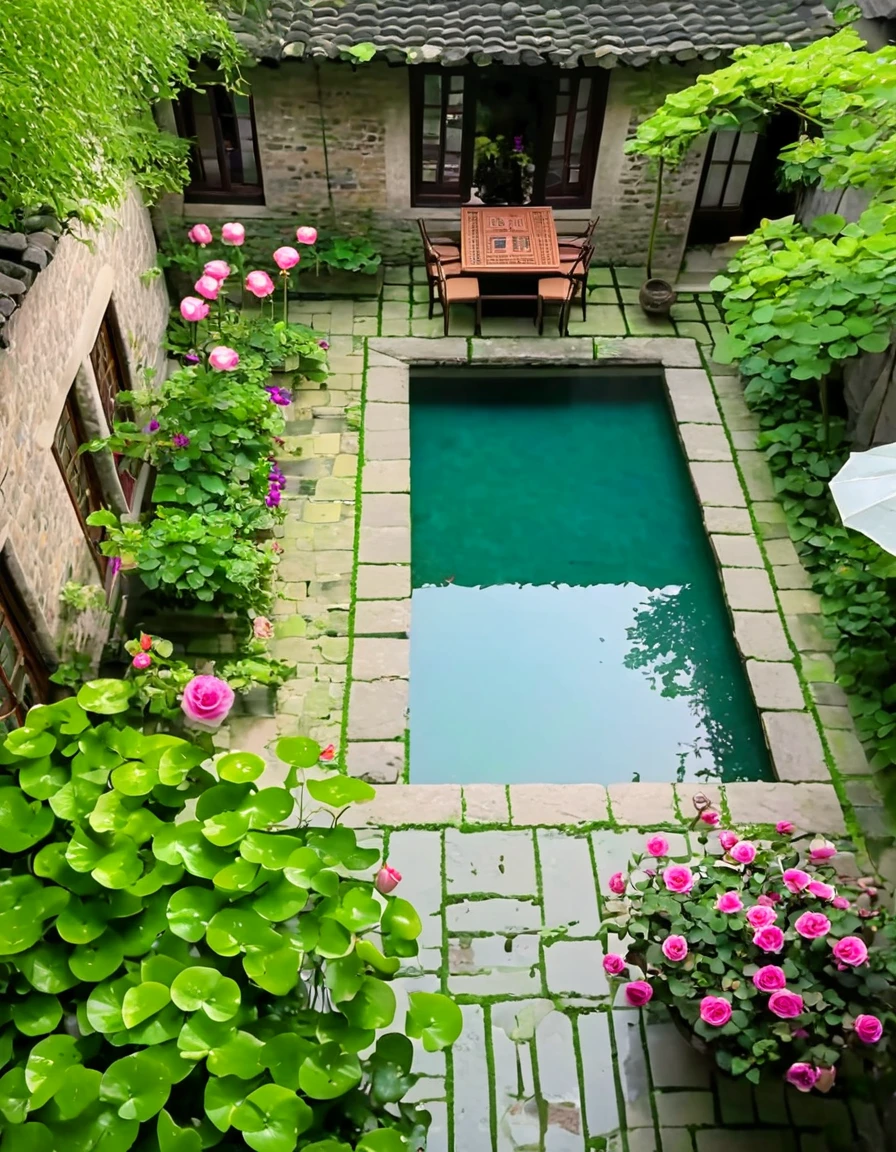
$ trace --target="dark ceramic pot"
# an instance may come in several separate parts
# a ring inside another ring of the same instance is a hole
[[[668,315],[677,295],[672,285],[660,278],[651,278],[644,283],[639,292],[639,302],[643,310],[647,315],[664,316]]]

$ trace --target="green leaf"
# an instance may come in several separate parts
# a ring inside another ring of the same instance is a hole
[[[160,1152],[202,1152],[202,1140],[198,1131],[192,1128],[183,1128],[177,1125],[164,1109],[159,1113],[157,1125],[157,1138]]]
[[[333,775],[325,780],[307,780],[306,788],[310,796],[317,801],[335,808],[341,808],[352,803],[362,803],[372,800],[376,794],[375,790],[371,785],[356,777]]]
[[[14,730],[6,736],[4,746],[16,755],[25,758],[42,760],[49,756],[56,747],[56,738],[51,732],[35,730],[26,726]]]
[[[138,1052],[113,1062],[104,1072],[100,1088],[100,1097],[116,1105],[118,1114],[122,1119],[144,1122],[152,1118],[164,1105],[170,1095],[171,1080],[165,1067],[146,1052]]]
[[[236,1077],[221,1078],[210,1076],[206,1084],[204,1099],[206,1115],[220,1132],[226,1132],[231,1127],[234,1113],[243,1102],[250,1090],[250,1085]]]
[[[871,353],[880,353],[885,351],[889,345],[889,337],[888,333],[880,332],[873,332],[858,339],[857,344],[863,351]]]
[[[406,1152],[409,1146],[404,1137],[393,1128],[382,1128],[366,1134],[356,1146],[356,1152]]]
[[[84,710],[104,715],[114,715],[127,711],[134,689],[132,682],[116,679],[99,679],[83,684],[77,695],[77,702]]]
[[[301,953],[289,946],[268,951],[248,951],[243,958],[243,966],[247,976],[262,988],[276,996],[286,996],[297,984]]]
[[[422,930],[422,924],[416,911],[410,903],[400,898],[388,898],[386,907],[382,913],[381,925],[383,933],[405,940],[414,940],[419,936]]]
[[[360,989],[352,999],[339,1004],[340,1010],[354,1027],[365,1029],[381,1029],[390,1025],[395,1015],[396,999],[392,988],[380,978],[365,975],[362,980]]]
[[[277,757],[285,763],[295,767],[306,768],[314,767],[319,761],[321,747],[317,742],[305,737],[297,736],[295,737],[283,737],[276,743],[275,750]]]
[[[86,944],[76,946],[69,958],[69,966],[73,974],[80,980],[96,983],[104,980],[119,968],[124,958],[124,952],[121,939],[114,931],[107,929],[101,937]]]
[[[18,1030],[28,1036],[44,1035],[51,1032],[56,1028],[62,1017],[62,1008],[57,997],[36,992],[24,998],[14,1002],[11,1011],[12,1020]]]
[[[81,1058],[74,1038],[70,1036],[55,1035],[38,1042],[31,1050],[26,1063],[24,1075],[27,1088],[31,1094],[30,1109],[37,1110],[47,1102],[63,1084],[67,1073],[70,1068],[81,1063]]]
[[[293,852],[302,848],[302,842],[298,838],[281,832],[273,833],[251,832],[244,837],[239,848],[240,854],[245,860],[262,865],[266,869],[281,870],[287,865]],[[315,857],[319,868],[321,862]]]
[[[52,1103],[54,1117],[62,1121],[69,1121],[80,1115],[98,1100],[102,1075],[100,1071],[77,1065],[68,1069],[63,1082],[54,1095]]]
[[[265,772],[266,764],[262,757],[253,753],[236,751],[224,755],[216,760],[215,765],[219,776],[224,780],[236,783],[247,783],[257,779]]]
[[[193,886],[188,886],[175,891],[168,901],[167,916],[168,924],[171,931],[180,938],[195,944],[204,937],[209,922],[224,903],[224,898],[212,890]]]
[[[31,1094],[25,1080],[25,1069],[20,1066],[16,1066],[5,1073],[0,1079],[0,1111],[10,1124],[19,1125],[24,1123],[27,1113]]]
[[[417,992],[408,994],[409,1006],[406,1018],[405,1032],[413,1039],[421,1039],[425,1050],[432,1052],[441,1050],[452,1045],[460,1035],[462,1030],[462,1017],[460,1009],[450,998],[438,993]]]
[[[214,952],[224,956],[233,956],[239,952],[254,949],[269,950],[281,947],[284,941],[270,926],[267,922],[251,909],[242,907],[224,908],[216,914],[209,923],[206,934],[207,943]]]
[[[299,1134],[310,1127],[314,1118],[311,1108],[293,1092],[276,1084],[266,1084],[252,1091],[233,1113],[232,1124],[243,1132],[246,1144],[259,1152],[293,1152]]]
[[[344,1052],[338,1043],[329,1043],[321,1046],[305,1059],[299,1071],[299,1085],[301,1090],[312,1099],[323,1100],[335,1099],[351,1090],[360,1082],[362,1075],[361,1067],[357,1056]]]
[[[135,1028],[167,1005],[172,998],[167,986],[159,982],[147,981],[128,989],[123,998],[121,1015],[125,1028],[130,1029]]]
[[[177,1047],[186,1061],[196,1061],[205,1059],[211,1052],[224,1046],[236,1035],[237,1029],[234,1023],[213,1021],[202,1013],[190,1015],[182,1027],[177,1042]]]
[[[112,770],[110,780],[114,788],[125,795],[130,796],[141,796],[149,794],[160,782],[158,770],[144,763],[136,761],[130,761]]]
[[[396,957],[387,957],[371,942],[367,940],[357,940],[355,948],[355,952],[358,958],[377,971],[387,976],[393,976],[401,966],[401,961]]]
[[[839,234],[846,224],[845,218],[837,214],[831,213],[815,217],[811,222],[810,229],[813,233],[823,236],[833,236]]]
[[[265,1042],[244,1031],[239,1031],[224,1044],[210,1052],[207,1061],[208,1070],[213,1074],[221,1077],[233,1075],[243,1079],[251,1079],[260,1074],[262,1070],[260,1057],[265,1048]]]
[[[52,1135],[49,1129],[44,1124],[30,1120],[19,1127],[7,1128],[4,1133],[1,1147],[3,1152],[56,1152]]]
[[[232,979],[223,975],[216,969],[198,966],[184,969],[171,984],[171,999],[179,1009],[189,1012],[202,1011],[214,1021],[228,1020],[236,1014],[240,1005],[240,986]]]

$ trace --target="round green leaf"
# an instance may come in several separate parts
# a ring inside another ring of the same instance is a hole
[[[225,900],[212,890],[193,886],[186,886],[173,893],[168,903],[167,914],[168,925],[173,933],[184,940],[195,943],[204,937],[209,922],[222,905]]]
[[[246,1097],[249,1085],[236,1077],[217,1078],[211,1075],[206,1084],[204,1099],[205,1113],[219,1131],[225,1132],[231,1127],[234,1113]]]
[[[51,1132],[43,1123],[31,1121],[19,1126],[7,1128],[3,1135],[1,1148],[3,1152],[56,1152]]]
[[[85,900],[73,899],[57,918],[54,926],[63,940],[73,944],[86,944],[102,935],[106,928],[109,915],[108,905],[95,899]]]
[[[69,966],[73,974],[81,980],[96,983],[106,979],[119,968],[124,958],[124,952],[121,939],[116,932],[107,929],[101,937],[86,944],[76,946],[69,958]]]
[[[360,1063],[356,1055],[344,1052],[338,1043],[329,1043],[319,1047],[304,1060],[299,1071],[299,1086],[304,1093],[313,1099],[325,1100],[338,1098],[353,1088],[360,1082],[362,1075]]]
[[[340,1006],[342,1002],[349,1000],[358,993],[362,985],[364,976],[362,962],[354,951],[347,956],[337,959],[330,960],[326,966],[325,975],[325,984],[330,992],[333,1003]]]
[[[48,757],[56,747],[56,737],[50,732],[36,730],[26,725],[9,733],[5,740],[5,748],[18,756],[30,759],[42,759]]]
[[[402,1034],[393,1032],[380,1037],[377,1043],[375,1053],[370,1057],[371,1080],[371,1101],[379,1106],[400,1101],[414,1084],[414,1077],[410,1074],[413,1061],[413,1046],[410,1040]]]
[[[274,922],[280,922],[291,918],[296,915],[305,907],[308,897],[308,889],[295,887],[284,877],[280,877],[275,881],[269,883],[262,892],[254,897],[253,907],[257,913],[265,919]]]
[[[237,892],[249,890],[255,886],[258,869],[258,865],[250,863],[246,860],[239,858],[215,874],[212,881],[216,889],[225,892]]]
[[[250,908],[233,907],[223,909],[217,913],[208,924],[206,939],[210,948],[220,955],[233,956],[239,952],[254,949],[270,950],[284,946],[282,937],[271,928],[268,923]]]
[[[234,980],[224,976],[216,969],[196,966],[184,969],[171,983],[171,998],[176,1006],[184,1011],[191,1012],[201,1010],[214,1021],[224,1021],[234,1016],[240,1007],[240,992],[238,984]]]
[[[166,1111],[162,1110],[159,1114],[157,1125],[157,1138],[160,1152],[202,1152],[202,1142],[199,1132],[192,1128],[182,1128],[174,1122]]]
[[[67,990],[75,985],[79,979],[69,970],[67,949],[57,944],[42,944],[16,958],[17,967],[33,987],[42,992],[57,994]]]
[[[258,864],[269,870],[282,870],[288,863],[293,853],[302,848],[302,842],[296,837],[282,832],[274,833],[251,832],[243,838],[239,850],[242,857],[247,861]]]
[[[28,1036],[46,1035],[55,1029],[62,1017],[62,1008],[57,997],[36,992],[14,1003],[11,1012],[13,1022],[19,1031]]]
[[[121,1014],[125,1028],[130,1029],[135,1028],[164,1007],[171,1001],[171,995],[167,986],[158,982],[148,981],[128,989],[123,998]]]
[[[54,824],[54,814],[51,808],[40,801],[28,801],[20,790],[14,786],[0,787],[0,839],[4,852],[15,853],[26,851],[50,833]]]
[[[193,769],[202,764],[208,757],[207,753],[202,749],[186,741],[182,741],[163,750],[158,761],[158,776],[161,783],[168,786],[176,786],[182,783]]]
[[[289,946],[268,951],[248,951],[243,958],[243,967],[247,976],[262,988],[276,996],[284,996],[294,988],[298,979],[298,969],[302,954]]]
[[[86,1107],[82,1113],[73,1119],[54,1125],[55,1152],[109,1152],[119,1152],[133,1147],[138,1135],[139,1121],[121,1119],[112,1106],[98,1101]]]
[[[338,1006],[351,1025],[363,1029],[381,1029],[391,1024],[395,1014],[396,1001],[395,994],[389,985],[377,977],[365,976],[362,980],[360,989],[352,999],[342,1003]]]
[[[260,1062],[268,1069],[275,1083],[296,1092],[299,1086],[298,1073],[302,1062],[314,1049],[315,1045],[310,1041],[293,1033],[285,1032],[268,1039]]]
[[[81,1056],[77,1049],[74,1037],[63,1035],[55,1035],[38,1042],[30,1051],[25,1069],[25,1083],[31,1094],[30,1109],[36,1110],[44,1105],[62,1085],[69,1068],[81,1063]]]
[[[233,1125],[243,1131],[245,1143],[258,1152],[294,1152],[298,1135],[312,1125],[314,1115],[310,1107],[293,1092],[276,1084],[266,1084],[250,1093],[244,1102],[235,1109],[232,1119]]]
[[[228,1042],[210,1052],[207,1061],[208,1070],[213,1074],[219,1076],[235,1075],[244,1080],[251,1079],[262,1072],[260,1058],[266,1043],[246,1031],[238,1031]]]
[[[128,796],[140,796],[149,794],[159,782],[159,773],[155,768],[139,761],[129,761],[113,770],[110,779],[113,786],[120,792]]]
[[[330,919],[324,918],[320,920],[318,938],[313,949],[321,956],[328,959],[335,959],[346,955],[354,948],[351,933],[341,925]]]
[[[375,970],[389,976],[395,975],[401,964],[400,960],[396,957],[386,957],[369,940],[358,940],[355,947],[355,951],[358,958]]]
[[[229,1022],[219,1022],[213,1021],[202,1013],[197,1013],[188,1017],[182,1026],[177,1041],[177,1047],[185,1061],[196,1061],[204,1059],[213,1051],[226,1045],[236,1034],[236,1025]]]
[[[10,1124],[17,1125],[23,1124],[26,1117],[31,1094],[25,1080],[25,1069],[20,1066],[16,1066],[5,1073],[0,1079],[0,1111]]]
[[[235,811],[253,792],[251,785],[243,785],[225,783],[214,785],[203,792],[196,802],[195,814],[198,820],[205,821],[211,817],[223,812]]]
[[[226,781],[237,783],[246,783],[256,780],[265,772],[266,762],[261,756],[248,752],[236,751],[223,755],[215,761],[215,767],[220,778]]]
[[[406,1152],[408,1144],[405,1138],[393,1128],[382,1128],[366,1134],[356,1146],[356,1152]]]
[[[379,924],[382,913],[382,905],[370,894],[370,890],[359,887],[349,889],[343,894],[339,908],[329,914],[336,920],[353,933],[358,934],[368,930]]]
[[[97,1101],[102,1077],[102,1072],[78,1065],[68,1069],[63,1083],[56,1093],[52,1101],[53,1119],[64,1121],[72,1120]]]
[[[147,1052],[138,1052],[116,1061],[109,1065],[103,1076],[100,1089],[100,1097],[117,1106],[118,1115],[124,1119],[144,1122],[152,1118],[164,1105],[170,1095],[171,1081],[165,1067]]]
[[[241,812],[221,812],[203,821],[202,826],[202,835],[215,846],[225,847],[241,840],[250,827],[250,818],[248,814]]]
[[[275,749],[277,757],[285,763],[295,767],[308,768],[314,767],[319,761],[321,745],[305,736],[282,737],[276,744]]]
[[[48,756],[25,764],[19,772],[19,787],[34,799],[47,800],[69,781],[70,775],[68,768],[56,763]]]
[[[339,775],[335,775],[323,780],[309,780],[306,784],[307,791],[315,800],[335,808],[341,808],[352,803],[362,803],[372,800],[376,793],[372,786],[359,778]]]
[[[307,847],[297,849],[291,853],[284,869],[284,876],[297,887],[310,887],[311,879],[322,869],[323,865],[319,854],[312,849]]]
[[[92,681],[83,685],[77,695],[77,702],[84,710],[104,715],[112,715],[124,712],[128,709],[134,689],[133,684],[127,681],[109,678]]]
[[[396,897],[388,898],[386,907],[382,913],[381,925],[383,933],[391,935],[403,940],[414,940],[421,934],[422,926],[419,916],[413,906],[407,901]]]
[[[128,975],[111,982],[100,984],[91,991],[86,1003],[86,1015],[90,1024],[96,1031],[104,1033],[113,1033],[121,1031],[125,1027],[122,1014],[124,996],[130,988],[140,981]]]
[[[279,787],[272,787],[257,791],[245,799],[240,807],[240,812],[249,817],[250,826],[255,829],[261,829],[284,821],[291,813],[295,804],[294,798],[286,789]]]
[[[462,1014],[457,1004],[446,996],[439,993],[411,992],[409,996],[409,1006],[406,1018],[405,1031],[411,1039],[422,1039],[424,1049],[431,1052],[438,1051],[452,1045],[460,1035],[462,1030]]]

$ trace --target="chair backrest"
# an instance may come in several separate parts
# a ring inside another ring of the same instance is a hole
[[[566,301],[570,301],[574,295],[577,285],[577,280],[583,276],[586,266],[586,261],[590,261],[590,257],[588,253],[588,249],[583,247],[581,252],[568,271],[561,274],[568,282]]]
[[[586,277],[590,268],[591,262],[595,251],[594,246],[587,241],[582,244],[582,266],[580,274]]]

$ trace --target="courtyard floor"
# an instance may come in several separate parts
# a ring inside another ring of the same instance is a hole
[[[382,838],[389,861],[404,874],[401,891],[425,919],[419,961],[397,981],[404,990],[441,988],[460,998],[465,1032],[449,1056],[420,1054],[416,1099],[432,1101],[431,1152],[814,1152],[881,1143],[870,1116],[841,1102],[721,1079],[681,1040],[669,1020],[610,1002],[597,937],[608,875],[620,869],[647,829],[663,828],[685,839],[693,814],[694,785],[418,786],[407,782],[406,712],[410,610],[409,460],[402,362],[580,356],[673,363],[669,394],[717,556],[741,652],[751,662],[754,693],[773,718],[766,723],[780,782],[702,788],[734,823],[793,819],[802,829],[853,837],[859,857],[843,856],[843,869],[866,868],[864,838],[888,872],[893,868],[878,798],[834,673],[818,606],[789,538],[735,377],[708,358],[722,321],[710,299],[683,296],[669,320],[649,321],[637,306],[638,269],[593,269],[587,321],[573,320],[568,342],[548,333],[538,342],[530,321],[485,316],[482,340],[472,340],[472,317],[452,316],[452,338],[442,341],[442,320],[428,321],[423,270],[388,269],[382,299],[291,304],[291,319],[312,324],[331,344],[327,386],[297,389],[290,410],[283,470],[289,478],[275,609],[275,653],[298,666],[274,702],[252,697],[229,727],[230,744],[266,754],[272,779],[284,771],[268,748],[279,735],[301,733],[337,746],[339,767],[381,785],[375,801],[349,813],[349,821]]]

